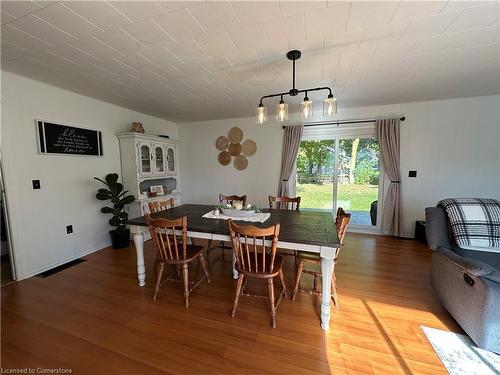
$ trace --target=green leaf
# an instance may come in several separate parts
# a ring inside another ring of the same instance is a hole
[[[113,190],[112,187],[118,180],[118,174],[114,173],[109,173],[105,178],[106,181],[109,187]]]
[[[95,177],[94,178],[94,179],[101,182],[106,185],[108,185],[106,182],[99,178]]]
[[[116,227],[122,225],[122,221],[117,217],[119,216],[114,216],[109,220],[109,224],[112,226]]]
[[[111,195],[107,194],[105,194],[97,193],[96,196],[97,199],[100,200],[107,200],[111,199]]]
[[[101,210],[101,212],[107,214],[109,213],[114,214],[114,210],[110,207],[109,207],[105,206],[107,207],[102,207]]]
[[[130,195],[126,196],[119,201],[119,204],[123,206],[124,205],[129,204],[135,201],[135,197],[133,195]]]

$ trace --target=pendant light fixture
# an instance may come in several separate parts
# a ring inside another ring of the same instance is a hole
[[[300,114],[302,119],[307,120],[311,119],[313,116],[313,105],[312,101],[308,98],[307,93],[307,91],[306,91],[304,99],[301,105],[301,109]]]
[[[292,77],[293,81],[293,87],[288,92],[266,95],[261,98],[258,106],[256,109],[256,120],[257,124],[263,124],[267,119],[267,107],[264,106],[263,99],[280,96],[280,100],[276,107],[276,119],[281,122],[287,121],[289,116],[288,109],[288,104],[284,102],[283,98],[285,95],[296,96],[300,93],[305,93],[305,96],[301,106],[300,114],[302,119],[307,120],[312,118],[313,114],[313,102],[308,98],[307,93],[313,91],[328,90],[329,92],[328,96],[323,103],[323,114],[327,117],[331,117],[337,113],[337,102],[333,95],[331,87],[320,87],[300,90],[295,87],[295,63],[301,56],[301,52],[297,50],[292,50],[287,53],[287,58],[292,61],[293,65]]]
[[[283,96],[281,96],[280,102],[277,104],[276,109],[276,119],[282,122],[287,121],[288,119],[288,104],[285,103],[283,99]]]

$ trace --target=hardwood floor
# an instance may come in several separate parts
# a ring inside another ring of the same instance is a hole
[[[445,370],[419,327],[421,325],[460,332],[459,328],[433,295],[428,280],[430,250],[415,241],[348,233],[340,257],[337,274],[340,310],[333,309],[330,332],[324,333],[319,326],[319,297],[299,292],[295,303],[284,299],[277,310],[277,329],[270,328],[267,300],[242,296],[234,320],[229,317],[235,284],[231,278],[231,264],[218,261],[210,265],[212,284],[200,284],[190,297],[190,309],[185,309],[182,283],[168,283],[161,289],[157,303],[153,303],[153,253],[150,241],[146,243],[147,286],[143,289],[137,286],[134,249],[115,250],[107,248],[86,257],[87,261],[46,278],[35,277],[2,288],[1,365],[5,368],[20,367],[71,368],[74,374],[235,374],[240,373],[299,374],[446,374]],[[293,284],[293,258],[286,257],[285,275],[289,292]],[[302,286],[313,286],[309,275],[303,275]],[[260,285],[249,285],[249,292],[260,293]],[[202,268],[195,265],[192,269],[202,273]]]

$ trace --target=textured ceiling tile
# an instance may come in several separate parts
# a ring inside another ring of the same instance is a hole
[[[205,2],[193,6],[189,8],[190,13],[192,14],[207,33],[217,33],[240,26],[241,24],[230,2]]]
[[[297,44],[300,45],[304,44],[306,40],[305,23],[305,17],[302,13],[298,15],[289,17],[285,17],[264,23],[264,27],[270,40],[273,44],[288,44],[293,45]]]
[[[154,1],[113,1],[109,3],[124,15],[133,22],[137,22],[160,15],[165,11],[160,7],[158,3]]]
[[[115,57],[117,53],[111,52],[114,51],[118,51],[120,55],[136,52],[145,45],[140,42],[120,29],[116,29],[114,30],[110,30],[95,36],[96,39],[110,47],[112,50],[110,51],[111,57]]]
[[[398,2],[371,2],[357,1],[352,3],[347,24],[347,29],[366,27],[388,23],[392,18],[398,6]]]
[[[243,25],[251,25],[257,23],[263,23],[270,20],[279,18],[281,15],[279,5],[277,0],[273,0],[271,1],[265,1],[256,3],[255,1],[233,1],[232,3],[238,17],[241,21]]]
[[[351,4],[347,3],[330,8],[317,10],[306,14],[306,34],[307,38],[319,35],[326,35],[327,38],[336,33],[337,32],[345,32],[349,11]]]
[[[326,8],[326,1],[289,1],[283,0],[285,1],[279,1],[279,4],[281,11],[282,16],[288,16],[310,12],[317,10]]]
[[[471,1],[448,1],[447,3],[441,12],[443,13],[445,12],[449,12],[471,8],[484,5],[490,4],[495,2],[494,0],[488,1],[480,1],[475,0]]]
[[[1,4],[0,4],[2,11],[16,18],[19,18],[42,8],[40,6],[34,2],[30,1],[1,1]]]
[[[49,43],[37,38],[9,25],[1,27],[1,32],[2,44],[4,40],[27,50],[32,51],[42,50],[47,47],[53,45]]]
[[[134,39],[141,43],[143,46],[148,46],[160,43],[166,40],[171,40],[170,36],[155,22],[150,19],[127,25],[122,27],[122,31],[123,30]]]
[[[195,38],[202,35],[207,35],[203,29],[187,9],[181,9],[154,18],[154,21],[163,29],[175,40],[179,42],[186,40]]]
[[[258,24],[250,26],[243,27],[233,30],[227,31],[232,40],[238,48],[260,48],[264,44],[269,43],[269,39],[265,29],[262,24]]]
[[[64,31],[76,37],[91,35],[101,32],[103,30],[92,24],[69,8],[60,3],[58,3],[42,9],[34,13],[33,14]]]
[[[2,10],[0,14],[1,24],[3,25],[8,23],[16,19],[16,17],[12,16],[7,13],[3,11]]]
[[[451,12],[428,17],[420,18],[413,20],[407,28],[402,36],[400,40],[405,41],[420,39],[439,35],[444,32],[447,28],[456,18],[460,12]]]
[[[226,32],[217,34],[213,34],[196,38],[196,41],[199,45],[208,55],[215,56],[231,54],[235,54],[238,50],[234,43],[231,39]]]
[[[91,22],[103,30],[110,30],[127,24],[130,22],[123,14],[119,12],[106,1],[65,1],[63,4]]]
[[[447,2],[448,1],[401,1],[392,19],[393,23],[405,20],[438,14],[443,9]]]
[[[398,41],[408,26],[410,22],[408,21],[403,21],[401,22],[388,24],[371,27],[366,29],[361,42],[360,47],[363,48],[371,46],[376,46],[381,44],[394,43]]]
[[[29,15],[24,17],[17,19],[9,24],[9,26],[13,26],[21,30],[47,42],[53,44],[63,44],[68,43],[73,41],[77,38],[68,34],[47,22],[33,15]]]
[[[496,21],[497,21],[500,15],[500,8],[498,3],[495,4],[467,9],[462,12],[446,30],[446,32],[453,32],[464,31],[477,28],[486,27],[492,25]]]

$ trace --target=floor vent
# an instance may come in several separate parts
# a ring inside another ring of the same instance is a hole
[[[64,264],[51,269],[43,272],[37,275],[39,277],[45,278],[52,275],[60,272],[64,270],[69,268],[86,261],[85,259],[78,259],[74,260]]]

